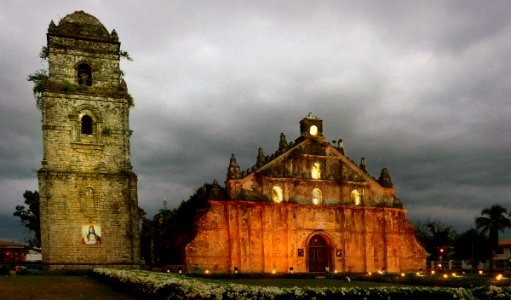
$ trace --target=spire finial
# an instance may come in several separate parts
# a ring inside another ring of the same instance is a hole
[[[241,173],[234,154],[232,154],[229,165],[227,174],[227,178],[230,179],[234,179],[241,178]]]
[[[288,145],[284,133],[281,133],[280,136],[278,152],[281,153],[285,152],[288,148]]]
[[[258,149],[258,153],[256,163],[256,167],[258,168],[264,165],[266,161],[265,158],[263,150],[260,146]]]
[[[385,164],[381,171],[378,181],[380,184],[382,186],[386,188],[393,188],[392,178],[390,177],[389,172],[386,165]]]

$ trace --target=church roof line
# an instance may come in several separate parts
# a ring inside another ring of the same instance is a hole
[[[393,184],[386,165],[382,169],[379,178],[375,178],[369,174],[365,157],[361,157],[360,164],[358,164],[346,154],[345,155],[343,140],[339,138],[337,145],[333,145],[327,141],[326,137],[322,135],[312,136],[306,135],[305,137],[303,134],[294,140],[287,143],[284,133],[281,133],[278,148],[275,152],[270,155],[264,155],[263,149],[259,146],[257,157],[255,163],[250,167],[242,171],[236,161],[235,155],[232,154],[229,167],[228,178],[245,178],[263,171],[271,166],[274,161],[282,159],[292,154],[296,154],[296,150],[301,148],[303,145],[312,140],[323,145],[325,148],[329,148],[330,154],[324,155],[324,157],[340,158],[354,169],[360,170],[360,174],[365,182],[370,181],[376,182],[385,188],[393,188]],[[323,121],[311,112],[302,120],[308,120]],[[237,175],[232,173],[233,167],[236,171]]]

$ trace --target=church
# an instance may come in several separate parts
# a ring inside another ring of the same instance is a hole
[[[384,269],[391,272],[417,271],[425,265],[425,251],[416,240],[413,227],[406,217],[387,169],[383,168],[378,179],[372,178],[367,172],[364,159],[357,165],[344,152],[342,141],[330,144],[323,134],[323,121],[311,113],[300,121],[300,136],[289,144],[281,133],[278,150],[268,157],[259,149],[255,165],[242,172],[233,154],[228,167],[226,183],[227,200],[211,200],[207,211],[196,219],[196,235],[184,248],[186,265],[221,272],[322,272],[326,270],[345,272],[370,272]],[[78,11],[64,17],[56,25],[52,20],[47,31],[47,44],[41,53],[48,63],[48,73],[42,75],[35,88],[41,91],[37,104],[41,111],[43,152],[41,167],[38,171],[43,264],[49,269],[84,269],[99,265],[123,268],[139,267],[140,247],[137,178],[131,164],[129,113],[133,103],[123,79],[119,63],[122,53],[116,30],[109,32],[97,18],[82,11]]]
[[[407,218],[395,190],[388,169],[384,166],[378,179],[371,177],[367,172],[364,157],[358,165],[345,154],[342,139],[331,145],[323,134],[323,121],[311,112],[300,123],[300,136],[293,142],[288,143],[285,136],[281,133],[277,152],[267,157],[259,147],[255,165],[242,172],[233,154],[227,169],[226,189],[228,200],[210,201],[209,209],[196,220],[195,238],[185,247],[185,262],[189,269],[198,268],[215,272],[326,272],[375,272],[383,270],[390,272],[416,272],[425,267],[426,253],[415,237],[414,228]]]

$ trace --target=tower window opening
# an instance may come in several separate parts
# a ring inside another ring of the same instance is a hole
[[[92,76],[91,67],[87,64],[80,64],[78,67],[78,81],[79,85],[83,85],[90,86],[92,85]]]
[[[84,115],[81,119],[81,133],[90,135],[93,134],[93,121],[91,117],[87,115]]]

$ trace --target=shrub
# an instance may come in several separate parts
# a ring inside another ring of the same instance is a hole
[[[283,288],[267,286],[252,286],[230,283],[216,283],[196,278],[170,273],[158,273],[146,271],[134,270],[129,271],[123,270],[101,269],[95,269],[93,273],[101,279],[115,285],[130,289],[149,298],[166,299],[319,299],[430,299],[440,300],[445,299],[511,299],[511,287],[497,287],[493,286],[468,289],[462,288],[434,287],[395,287],[397,286],[366,288],[352,287],[346,288],[342,287],[320,288],[303,287]]]

